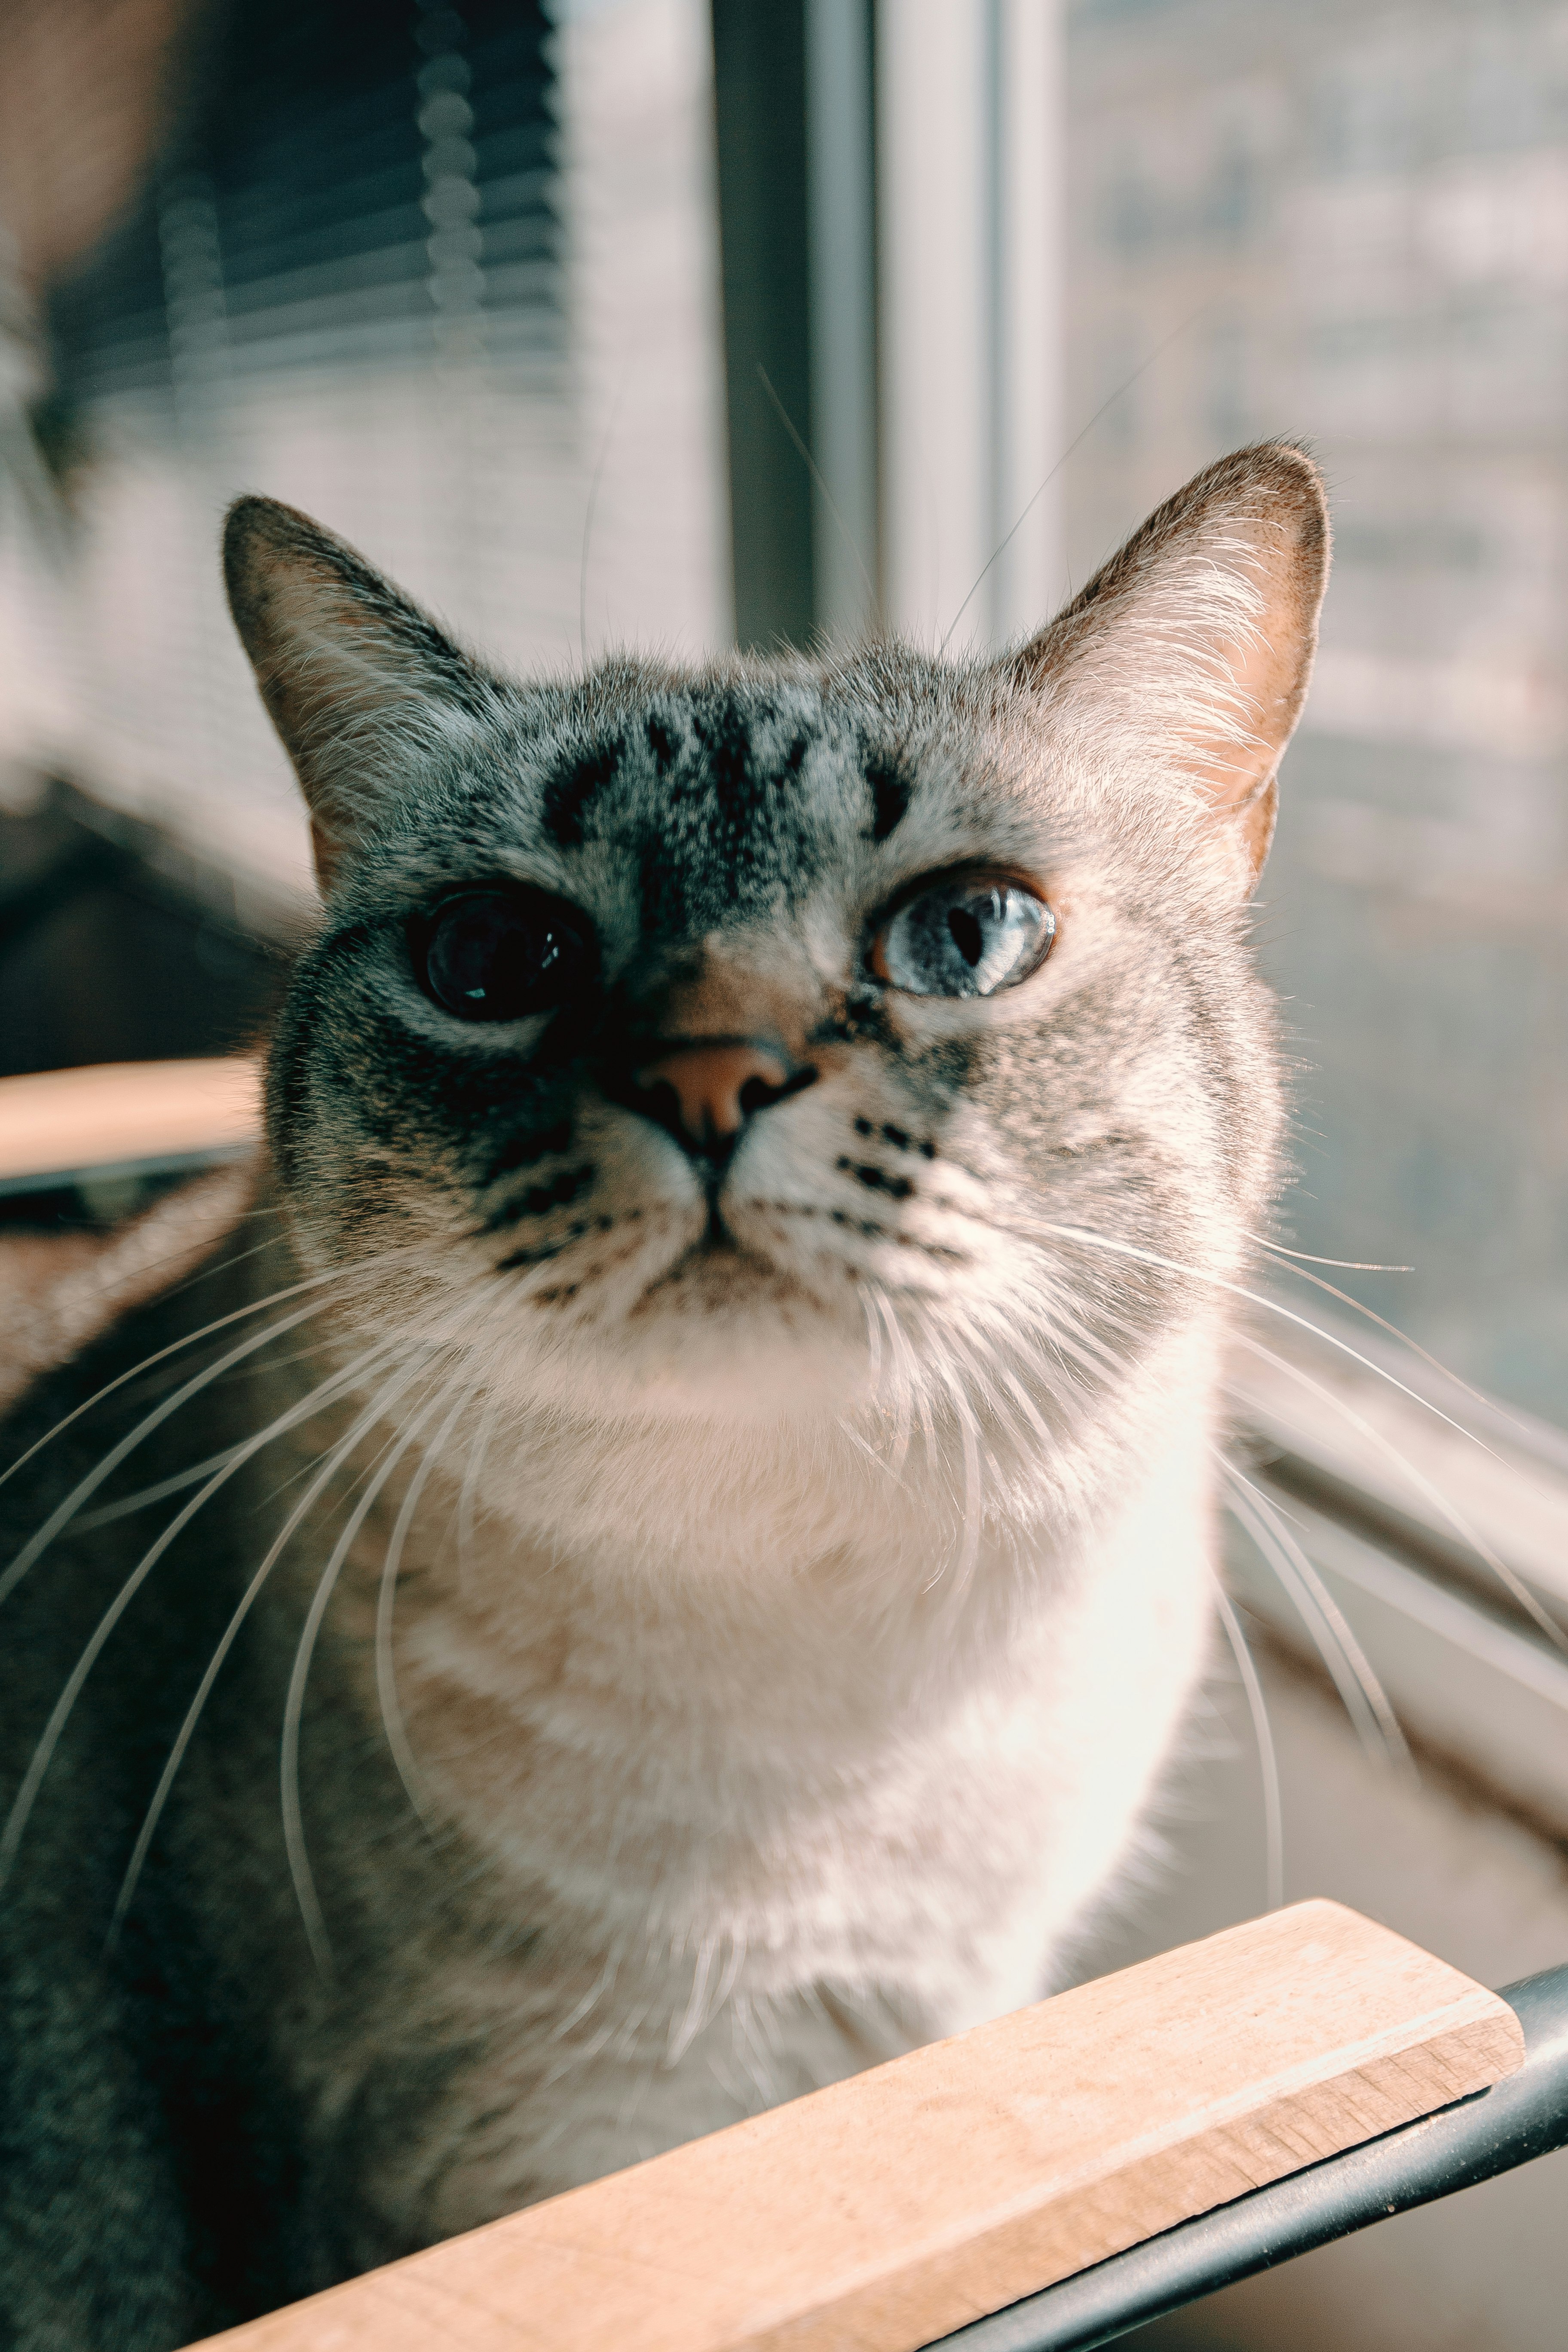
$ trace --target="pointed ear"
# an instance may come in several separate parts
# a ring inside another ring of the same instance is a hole
[[[1202,473],[1153,514],[1051,625],[1016,658],[1025,681],[1083,701],[1091,724],[1156,742],[1199,789],[1249,889],[1268,852],[1277,808],[1277,769],[1306,698],[1329,564],[1330,527],[1321,478],[1310,457],[1290,445],[1274,443],[1235,453]]]
[[[485,697],[488,679],[425,614],[351,548],[297,510],[269,499],[242,497],[228,509],[224,536],[224,565],[230,608],[269,715],[296,771],[309,807],[318,877],[324,894],[341,860],[380,794],[389,744],[426,733],[442,710],[476,710]]]

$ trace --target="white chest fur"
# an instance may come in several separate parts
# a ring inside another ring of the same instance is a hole
[[[432,2235],[474,2223],[1038,1996],[1124,1858],[1204,1660],[1210,1588],[1206,1399],[1163,1419],[1161,1448],[1089,1540],[1069,1552],[1036,1549],[987,1528],[963,1570],[920,1547],[920,1517],[872,1488],[860,1497],[860,1542],[821,1545],[805,1566],[780,1561],[778,1515],[759,1508],[718,1548],[732,1557],[677,1574],[645,1517],[611,1574],[591,1512],[575,1555],[551,1531],[492,1523],[463,1578],[415,1580],[397,1646],[408,1727],[440,1802],[483,1853],[535,1938],[521,1958],[454,1955],[447,2000],[472,2019],[487,2056],[456,2084],[439,2134],[452,2162],[416,2161]],[[389,2202],[405,2208],[412,2181],[386,2182]]]

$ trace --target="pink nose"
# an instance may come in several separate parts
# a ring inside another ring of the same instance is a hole
[[[683,1045],[637,1068],[635,1082],[647,1097],[646,1110],[690,1148],[714,1157],[726,1157],[750,1116],[811,1081],[813,1071],[792,1074],[784,1055],[748,1040],[714,1040]]]

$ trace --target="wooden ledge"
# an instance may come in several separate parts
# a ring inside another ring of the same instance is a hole
[[[94,1066],[0,1078],[0,1192],[37,1188],[48,1181],[65,1184],[87,1175],[185,1164],[240,1152],[257,1139],[260,1130],[260,1066],[249,1056]]]
[[[1521,2063],[1522,2032],[1509,2005],[1410,1943],[1334,1903],[1314,1900],[1235,1928],[901,2058],[206,2341],[241,2352],[908,2352],[1169,2227],[1498,2082]]]

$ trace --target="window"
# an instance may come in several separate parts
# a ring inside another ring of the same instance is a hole
[[[1337,554],[1315,684],[1285,775],[1279,835],[1262,890],[1260,933],[1298,1062],[1290,1236],[1305,1252],[1412,1269],[1348,1276],[1351,1288],[1470,1381],[1559,1421],[1568,1420],[1568,1150],[1561,1108],[1568,1024],[1563,946],[1568,904],[1567,467],[1561,431],[1568,368],[1568,27],[1551,5],[1495,9],[1439,0],[1398,12],[1323,1],[1298,9],[1079,0],[1069,12],[1069,412],[1076,422],[1108,405],[1068,467],[1068,564],[1078,580],[1156,499],[1226,446],[1270,436],[1306,436],[1326,466],[1336,509]]]

